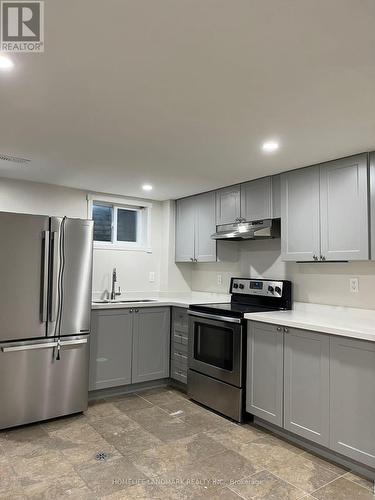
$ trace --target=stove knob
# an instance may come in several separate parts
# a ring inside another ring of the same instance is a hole
[[[281,288],[277,286],[275,288],[275,292],[280,295],[281,295]]]
[[[239,284],[239,287],[241,290],[244,289],[244,285],[242,284],[243,283]]]
[[[274,292],[274,287],[270,285],[269,287],[268,285],[268,291],[273,294]]]
[[[233,286],[234,289],[237,289],[238,288],[238,284],[236,283],[234,283]]]

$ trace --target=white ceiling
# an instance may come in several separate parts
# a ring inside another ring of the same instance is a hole
[[[144,196],[141,185],[146,182],[155,185],[151,197],[158,199],[174,198],[370,149],[375,148],[375,0],[46,0],[45,5],[46,50],[44,54],[14,54],[14,71],[0,74],[0,152],[33,159],[28,166],[9,165],[0,161],[0,176],[32,180],[110,193]],[[282,143],[279,152],[268,156],[261,152],[261,142],[275,137]]]

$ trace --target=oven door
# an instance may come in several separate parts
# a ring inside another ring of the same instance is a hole
[[[188,364],[189,368],[200,373],[238,387],[242,387],[243,326],[240,319],[221,317],[189,310],[189,321]]]

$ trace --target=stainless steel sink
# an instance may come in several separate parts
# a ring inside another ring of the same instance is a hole
[[[156,302],[158,300],[154,299],[143,299],[123,300],[116,300],[103,299],[99,300],[96,300],[92,302],[95,304],[111,304],[140,303]]]

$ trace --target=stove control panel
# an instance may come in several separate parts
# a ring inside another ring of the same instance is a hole
[[[266,296],[267,297],[274,297],[278,298],[282,297],[283,289],[283,285],[284,285],[282,281],[277,281],[258,279],[260,280],[245,278],[232,278],[230,293],[234,294]]]

